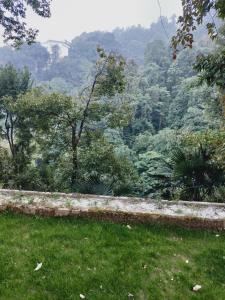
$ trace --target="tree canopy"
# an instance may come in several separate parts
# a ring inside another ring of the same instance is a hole
[[[67,43],[68,53],[60,56],[61,44],[57,42],[48,44],[48,48],[38,43],[31,45],[22,45],[19,50],[9,47],[0,47],[0,128],[0,185],[6,188],[74,192],[115,195],[150,196],[156,198],[196,200],[224,201],[224,121],[221,107],[219,103],[224,90],[224,31],[222,27],[215,46],[210,40],[210,44],[205,30],[197,28],[196,43],[193,49],[180,47],[176,60],[172,60],[172,51],[159,20],[148,28],[136,26],[124,30],[118,29],[110,33],[102,32],[84,33]],[[175,29],[175,22],[163,18],[170,36]]]

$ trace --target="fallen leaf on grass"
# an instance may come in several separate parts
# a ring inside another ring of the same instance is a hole
[[[37,263],[37,265],[35,269],[33,270],[36,271],[37,271],[41,269],[42,267],[42,263]]]
[[[147,265],[145,265],[144,264],[143,269],[147,269]]]
[[[195,285],[192,290],[196,292],[200,290],[202,287],[201,285]]]
[[[134,295],[130,293],[128,293],[128,297],[131,297],[129,298],[134,297]]]

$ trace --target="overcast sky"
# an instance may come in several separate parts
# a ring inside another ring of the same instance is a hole
[[[83,32],[88,32],[98,30],[105,30],[110,31],[117,27],[127,27],[139,24],[146,27],[149,27],[151,23],[157,20],[160,15],[158,0],[52,0],[51,11],[52,11],[52,15],[50,19],[44,19],[35,15],[34,13],[29,12],[27,16],[28,24],[40,30],[38,39],[42,42],[49,40],[70,40]],[[160,0],[163,15],[170,17],[174,14],[179,14],[181,7],[181,0]]]

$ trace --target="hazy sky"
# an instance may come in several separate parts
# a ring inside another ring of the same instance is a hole
[[[29,12],[27,17],[29,25],[35,28],[38,28],[40,32],[38,40],[43,42],[49,40],[70,40],[83,32],[88,32],[98,30],[105,30],[110,31],[117,27],[128,27],[128,26],[141,24],[143,26],[148,27],[152,22],[157,20],[160,14],[157,0],[52,0],[51,11],[52,11],[52,15],[50,19],[43,19],[30,12]],[[181,5],[181,0],[160,0],[163,15],[170,17],[174,14],[179,14]]]

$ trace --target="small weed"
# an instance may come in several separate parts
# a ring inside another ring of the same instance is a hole
[[[29,204],[33,204],[34,202],[34,197],[30,196],[25,196],[27,197],[23,197],[23,201],[24,199],[26,203],[27,202]]]
[[[106,199],[105,204],[105,205],[109,205],[109,199]]]
[[[18,191],[19,192],[15,192],[12,197],[13,200],[18,201],[18,200],[21,201],[24,196],[24,194],[23,193]]]
[[[158,209],[162,209],[163,207],[163,203],[159,200],[157,200],[157,207]]]
[[[182,209],[178,209],[174,212],[177,214],[182,214],[183,212],[183,210]]]
[[[52,193],[50,197],[55,200],[61,199],[60,198],[61,196],[60,195],[56,193]]]
[[[71,199],[66,199],[66,204],[65,204],[67,208],[71,208],[72,207],[72,203]]]

